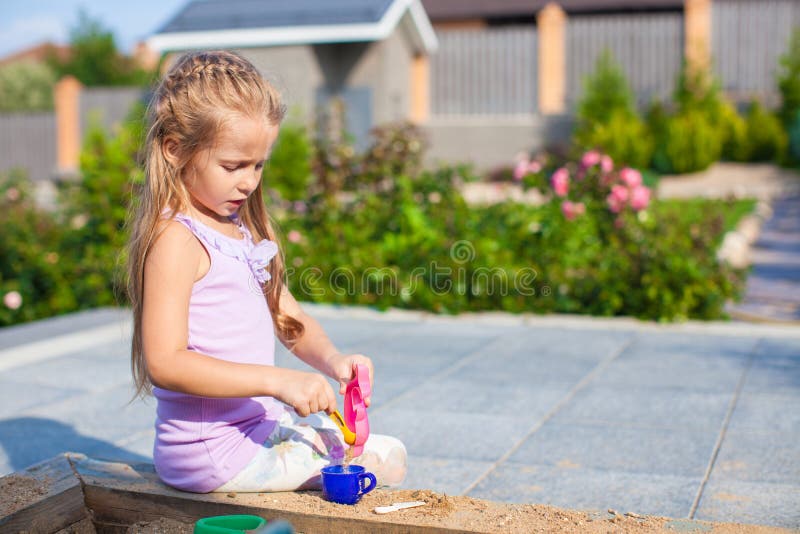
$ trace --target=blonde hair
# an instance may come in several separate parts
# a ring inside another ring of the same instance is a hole
[[[152,385],[147,370],[142,341],[142,316],[145,260],[163,225],[164,211],[174,214],[189,207],[189,194],[182,180],[183,170],[198,151],[212,146],[223,122],[232,112],[251,117],[262,117],[272,125],[280,125],[286,110],[277,90],[263,78],[251,63],[235,53],[224,51],[189,52],[180,57],[164,76],[151,98],[147,114],[147,134],[145,144],[145,176],[134,215],[130,222],[130,237],[128,247],[128,294],[133,310],[133,334],[131,350],[131,365],[137,396],[151,393]],[[281,292],[285,284],[285,270],[282,254],[278,254],[267,267],[272,279],[263,290],[277,330],[286,341],[295,342],[303,335],[303,324],[280,311],[279,304]],[[240,218],[248,227],[256,240],[269,239],[277,242],[276,235],[262,199],[262,187],[260,183],[239,210]],[[175,152],[171,158],[166,157],[164,143],[174,139]]]

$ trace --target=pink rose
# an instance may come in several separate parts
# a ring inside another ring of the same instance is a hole
[[[617,185],[612,186],[611,190],[611,194],[620,204],[624,204],[628,200],[629,194],[629,190],[625,186],[617,184]]]
[[[291,230],[288,234],[288,240],[293,243],[298,243],[302,240],[302,236],[300,232],[296,230]]]
[[[19,200],[19,199],[21,195],[18,189],[13,187],[10,187],[6,192],[5,196],[6,196],[7,200],[11,201],[12,202]]]
[[[613,194],[609,194],[606,199],[608,205],[610,210],[614,213],[620,213],[624,206],[624,201],[621,201],[618,197]]]
[[[538,173],[542,168],[541,162],[535,160],[530,162],[528,166],[528,172],[533,173]]]
[[[585,213],[585,207],[583,203],[574,203],[570,201],[564,201],[561,205],[561,209],[563,214],[567,220],[574,220],[576,217]]]
[[[515,166],[513,172],[513,178],[518,181],[522,179],[528,172],[529,167],[529,163],[527,159],[523,159],[518,162]]]
[[[601,162],[601,154],[594,150],[586,152],[583,156],[581,160],[581,165],[586,168],[590,167],[597,164]]]
[[[557,196],[561,197],[566,196],[569,188],[569,174],[566,168],[562,167],[554,172],[551,178],[551,184]]]
[[[634,188],[631,193],[630,204],[633,210],[639,211],[644,209],[649,205],[651,194],[650,188],[641,185]]]
[[[641,173],[637,170],[632,168],[624,167],[620,172],[620,177],[623,182],[629,187],[633,188],[637,186],[641,185],[642,181]]]
[[[21,294],[17,291],[11,291],[6,293],[3,299],[3,301],[6,307],[12,310],[18,309],[22,304],[23,300]]]
[[[611,172],[613,169],[613,161],[611,157],[607,155],[603,155],[601,159],[600,164],[601,170],[605,173]]]

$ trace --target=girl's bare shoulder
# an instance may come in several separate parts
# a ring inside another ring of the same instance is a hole
[[[154,241],[148,253],[147,261],[160,263],[166,267],[190,264],[195,268],[204,253],[203,247],[191,231],[183,224],[175,220],[166,220],[159,224]]]

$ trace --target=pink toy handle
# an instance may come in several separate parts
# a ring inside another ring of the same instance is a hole
[[[369,423],[367,413],[367,408],[363,399],[371,394],[371,386],[369,378],[369,370],[367,366],[362,364],[357,364],[356,366],[354,379],[350,381],[346,387],[344,399],[344,418],[346,426],[356,435],[355,442],[352,447],[354,457],[360,455],[363,451],[363,446],[367,441],[369,434]]]

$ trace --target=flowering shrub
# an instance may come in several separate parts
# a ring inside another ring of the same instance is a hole
[[[381,129],[366,155],[355,153],[347,142],[315,142],[307,194],[291,201],[280,194],[269,200],[268,209],[280,225],[290,287],[299,300],[421,309],[442,313],[483,310],[629,315],[652,319],[720,318],[725,301],[736,296],[741,288],[742,274],[717,261],[714,253],[724,233],[752,206],[715,201],[654,202],[637,169],[616,166],[610,157],[597,151],[586,152],[579,161],[563,163],[552,154],[519,159],[513,173],[516,180],[542,191],[546,202],[538,207],[507,202],[482,209],[468,206],[459,192],[464,182],[472,178],[467,168],[442,167],[431,170],[420,169],[422,142],[413,128],[399,125]],[[124,220],[132,189],[142,178],[135,161],[140,134],[135,121],[112,136],[95,131],[87,138],[81,160],[83,180],[65,190],[56,213],[40,213],[33,204],[22,180],[0,186],[0,325],[96,306],[124,302],[115,296],[117,266],[125,235]]]
[[[604,220],[613,219],[613,223],[618,226],[624,223],[623,219],[629,211],[635,213],[645,210],[650,202],[651,190],[643,184],[642,175],[638,170],[628,167],[616,169],[611,156],[592,150],[584,153],[580,161],[576,163],[571,162],[557,168],[552,173],[548,182],[541,162],[537,160],[529,161],[522,158],[515,167],[515,176],[519,175],[526,187],[535,187],[546,193],[550,192],[553,201],[559,203],[561,212],[566,220],[573,220],[589,212]]]

